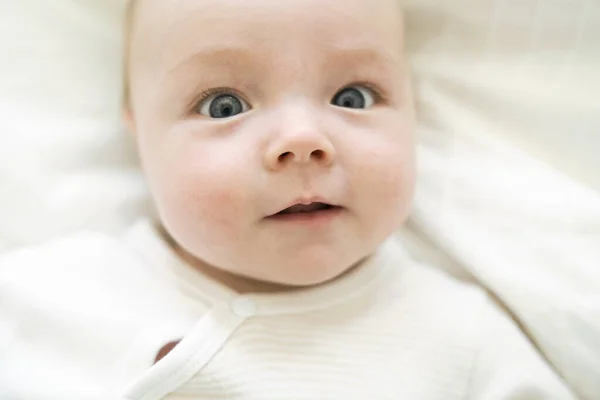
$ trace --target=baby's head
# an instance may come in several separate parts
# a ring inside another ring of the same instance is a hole
[[[403,51],[403,23],[397,0],[138,0],[131,21],[128,61],[128,123],[137,140],[141,160],[164,228],[185,253],[221,270],[267,282],[296,286],[312,285],[331,280],[373,252],[408,217],[414,186],[413,106]]]

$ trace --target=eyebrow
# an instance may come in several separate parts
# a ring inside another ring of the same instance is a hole
[[[246,47],[240,46],[216,46],[202,49],[187,57],[168,69],[168,75],[175,74],[178,70],[200,63],[209,64],[219,67],[224,66],[240,65],[249,66],[252,59],[261,58],[260,51],[250,50]],[[397,67],[399,59],[390,53],[377,50],[371,46],[349,46],[345,47],[328,45],[329,44],[321,43],[331,55],[324,62],[327,64],[331,63],[336,64],[345,64],[360,63],[377,64]],[[262,56],[267,56],[263,52]]]
[[[341,63],[346,64],[372,64],[390,67],[398,67],[400,59],[399,57],[401,53],[399,50],[396,58],[393,53],[381,51],[374,47],[364,46],[345,47],[329,46],[329,49],[332,54],[332,56],[326,60],[335,64]]]
[[[210,63],[218,66],[233,65],[248,61],[257,55],[243,47],[208,47],[194,53],[180,61],[172,67],[167,70],[169,75],[176,73],[179,70],[200,63]]]

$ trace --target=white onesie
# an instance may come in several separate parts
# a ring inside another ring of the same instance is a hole
[[[535,350],[511,319],[503,315],[483,291],[452,279],[437,270],[411,261],[400,244],[390,238],[369,260],[349,274],[327,285],[285,294],[238,295],[185,265],[162,241],[150,221],[140,221],[124,237],[114,238],[92,233],[84,233],[9,255],[0,260],[0,400],[138,400],[229,399],[233,400],[320,399],[500,400],[573,399],[571,392]],[[179,345],[154,366],[157,353],[165,344],[181,340]]]

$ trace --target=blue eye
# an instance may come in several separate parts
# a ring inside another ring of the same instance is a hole
[[[244,101],[234,94],[226,93],[218,93],[211,95],[199,103],[198,113],[216,119],[224,119],[233,117],[244,112],[248,111],[249,107]]]
[[[375,102],[375,96],[372,91],[361,86],[352,86],[341,90],[333,97],[332,104],[338,107],[354,109],[362,109],[371,108]]]

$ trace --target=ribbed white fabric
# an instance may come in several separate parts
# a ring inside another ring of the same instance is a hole
[[[141,222],[123,238],[114,239],[97,234],[82,234],[38,248],[23,250],[0,260],[0,399],[59,400],[113,399],[126,400],[241,399],[479,399],[572,399],[572,395],[508,317],[504,316],[480,290],[458,282],[435,270],[411,261],[397,241],[387,241],[372,258],[344,277],[320,287],[283,294],[241,296],[203,276],[180,261],[161,240],[149,222]],[[153,366],[155,356],[164,344],[183,338],[181,342],[170,354]]]

